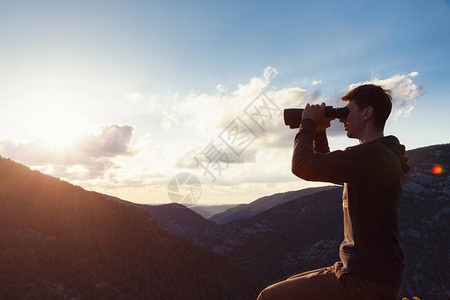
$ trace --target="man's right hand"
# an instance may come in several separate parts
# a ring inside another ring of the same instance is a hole
[[[316,129],[316,133],[323,132],[325,132],[327,128],[331,126],[330,122],[335,118],[325,118],[325,102],[320,105],[316,104],[317,105],[311,105],[308,103],[305,108],[302,114],[302,119],[311,119],[315,122],[317,126]]]

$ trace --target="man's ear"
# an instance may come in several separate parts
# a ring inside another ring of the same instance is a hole
[[[374,114],[374,110],[373,106],[368,106],[364,108],[363,115],[363,120],[367,121],[371,119],[372,118]]]

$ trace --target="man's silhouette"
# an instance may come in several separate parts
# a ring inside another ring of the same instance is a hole
[[[365,84],[350,91],[341,99],[347,102],[348,116],[341,120],[349,138],[358,138],[361,144],[341,151],[330,152],[326,135],[331,120],[324,117],[324,105],[307,105],[303,112],[299,133],[295,136],[292,164],[292,173],[305,180],[336,183],[344,185],[342,203],[344,222],[344,239],[340,247],[340,260],[332,266],[301,273],[263,289],[257,300],[312,299],[397,299],[400,291],[405,261],[399,240],[399,207],[402,194],[404,173],[409,170],[405,156],[405,147],[393,136],[384,136],[384,126],[392,107],[390,92],[377,85]],[[326,217],[316,222],[327,222]]]

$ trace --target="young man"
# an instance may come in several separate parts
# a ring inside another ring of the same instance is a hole
[[[344,240],[340,247],[340,260],[332,266],[301,273],[263,289],[257,300],[318,299],[383,299],[397,299],[400,292],[405,260],[399,241],[399,207],[403,189],[404,174],[409,170],[405,156],[405,147],[393,136],[384,137],[383,129],[392,107],[390,93],[377,85],[365,84],[350,91],[341,99],[347,102],[348,115],[341,120],[349,138],[358,138],[361,144],[341,151],[330,152],[327,141],[326,132],[331,120],[324,117],[325,105],[307,105],[303,112],[299,133],[295,136],[292,164],[292,172],[303,180],[330,182],[344,185],[342,202],[344,221]],[[326,222],[325,218],[316,222]]]

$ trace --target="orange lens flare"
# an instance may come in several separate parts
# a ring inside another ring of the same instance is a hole
[[[442,166],[440,165],[436,165],[432,167],[432,173],[435,174],[441,174],[443,170]]]

